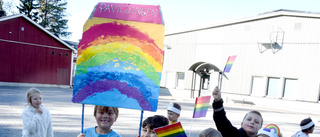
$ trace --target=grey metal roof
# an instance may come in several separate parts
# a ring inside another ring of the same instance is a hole
[[[177,30],[169,31],[164,35],[167,36],[185,33],[192,32],[196,31],[209,29],[214,28],[231,25],[247,22],[265,19],[268,18],[272,18],[282,16],[304,17],[315,18],[319,18],[320,20],[320,13],[318,12],[300,11],[294,10],[278,9],[280,10],[276,10],[259,14],[258,15],[244,18],[227,21],[216,23],[211,24],[206,26],[196,26],[181,30]]]

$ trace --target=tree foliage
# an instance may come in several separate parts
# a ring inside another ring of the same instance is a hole
[[[6,16],[6,12],[5,12],[3,7],[4,3],[3,0],[0,0],[0,12],[3,12],[4,12],[2,16]],[[0,13],[0,14],[1,14],[2,13]]]
[[[39,8],[39,4],[37,4],[36,0],[20,0],[20,5],[16,7],[18,8],[20,13],[24,14],[31,19],[36,22],[37,22],[39,18],[38,15],[40,13],[36,10]]]
[[[15,14],[16,13],[15,8],[16,7],[14,3],[14,1],[8,0],[0,0],[0,11],[4,11],[4,14],[1,16],[6,16]]]
[[[20,0],[20,4],[18,8],[20,12],[26,15],[33,20],[49,31],[53,34],[57,36],[67,37],[72,33],[67,31],[68,28],[67,24],[68,20],[64,18],[67,16],[66,13],[67,2],[64,0]]]

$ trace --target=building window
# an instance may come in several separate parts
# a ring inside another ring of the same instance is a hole
[[[294,30],[301,30],[302,28],[302,24],[300,23],[295,23],[294,26]]]
[[[51,51],[51,54],[54,55],[54,51]]]
[[[287,99],[295,100],[296,99],[297,89],[296,91],[297,87],[298,81],[297,79],[291,79],[287,78],[286,80],[285,78],[284,87],[284,98]]]
[[[65,56],[68,56],[68,53],[65,53]]]
[[[246,25],[245,24],[244,31],[250,31],[250,25]]]
[[[181,72],[176,73],[178,74],[178,79],[180,80],[184,80],[184,74],[185,73]]]
[[[281,81],[280,83],[280,78],[275,78],[272,77],[268,78],[268,85],[267,92],[267,96],[276,97],[280,96],[279,95],[280,89],[280,85]]]
[[[252,95],[261,96],[266,96],[265,92],[266,80],[265,81],[264,77],[260,76],[253,76],[252,78],[252,82],[251,93]]]
[[[185,76],[184,72],[177,72],[177,82],[175,83],[177,83],[176,87],[179,88],[184,88],[184,82]]]

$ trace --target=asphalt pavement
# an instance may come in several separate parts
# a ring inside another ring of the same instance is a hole
[[[310,137],[320,137],[320,104],[309,102],[285,101],[267,98],[252,97],[228,94],[221,94],[225,101],[225,109],[227,112],[227,116],[234,126],[239,128],[244,115],[251,110],[257,110],[261,112],[264,120],[264,126],[270,123],[277,124],[284,137],[289,137],[297,131],[300,130],[299,124],[302,119],[309,117],[311,117],[315,123],[315,129],[313,134],[310,134]],[[43,103],[49,110],[52,116],[54,133],[55,137],[75,137],[81,132],[81,124],[82,106],[83,105],[71,102],[72,94],[72,88],[62,88],[38,87],[43,93]],[[211,127],[216,128],[216,127],[212,119],[213,111],[210,106],[206,117],[193,119],[192,118],[195,100],[190,98],[190,91],[186,90],[182,90],[161,88],[160,93],[157,112],[144,111],[143,115],[143,119],[153,115],[162,115],[166,116],[166,111],[167,105],[171,102],[178,102],[182,107],[182,111],[179,119],[186,133],[190,137],[198,137],[198,134],[204,129]],[[21,114],[27,102],[26,99],[26,93],[29,87],[0,86],[0,137],[21,137],[22,127],[22,118]],[[122,137],[136,137],[139,133],[141,111],[137,110],[127,109],[120,108],[119,117],[112,127],[112,129],[122,135]],[[93,105],[85,105],[84,120],[84,128],[96,126],[95,120],[93,116]],[[234,103],[233,99],[236,100],[252,102],[254,104],[238,103]],[[210,92],[203,92],[202,95],[210,95]]]

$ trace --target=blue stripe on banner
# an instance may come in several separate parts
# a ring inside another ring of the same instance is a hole
[[[207,110],[204,110],[200,111],[194,111],[193,118],[207,117],[206,116]]]

